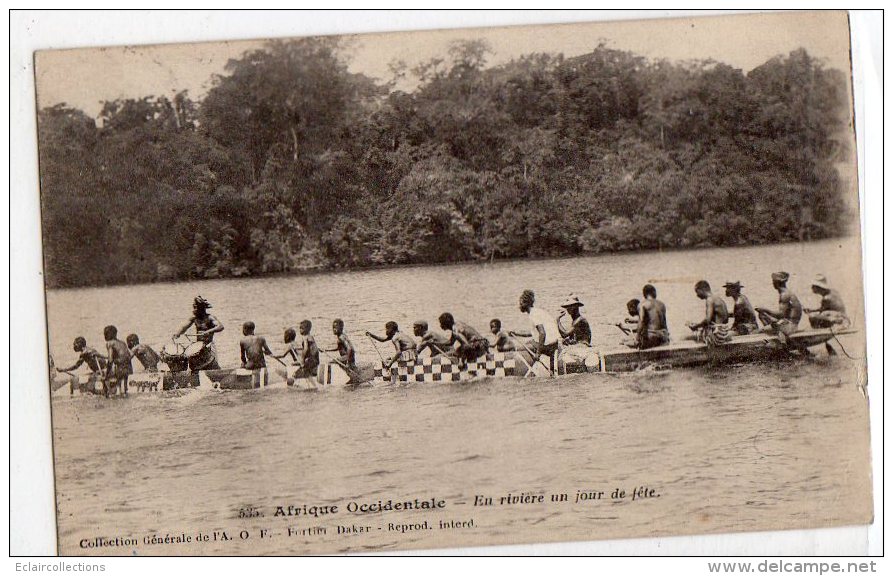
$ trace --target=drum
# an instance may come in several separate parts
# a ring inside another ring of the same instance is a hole
[[[161,351],[161,359],[168,367],[171,372],[183,372],[188,370],[189,366],[187,357],[183,351],[183,347],[175,342],[172,342],[164,345]]]
[[[188,361],[189,370],[196,371],[204,369],[215,361],[215,356],[211,347],[203,342],[194,342],[185,349],[184,353]]]

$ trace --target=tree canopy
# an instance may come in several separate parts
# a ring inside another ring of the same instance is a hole
[[[481,41],[455,43],[445,56],[414,68],[417,87],[409,93],[349,71],[347,53],[338,37],[271,42],[230,61],[204,97],[196,101],[187,93],[106,102],[97,120],[61,103],[38,112],[40,176],[47,284],[55,287],[284,273],[308,269],[568,255],[590,252],[771,243],[841,235],[849,218],[835,164],[846,158],[849,124],[845,77],[801,50],[773,58],[748,73],[714,61],[681,62],[653,61],[602,45],[579,57],[532,53],[498,66],[487,67],[489,47]]]

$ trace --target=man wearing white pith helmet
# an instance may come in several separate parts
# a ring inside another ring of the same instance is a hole
[[[803,309],[808,315],[810,325],[814,328],[847,327],[850,323],[843,300],[839,293],[830,287],[825,276],[819,274],[812,283],[812,292],[822,297],[819,309]]]

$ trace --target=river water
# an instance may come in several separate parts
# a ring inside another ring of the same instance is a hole
[[[867,401],[860,389],[863,362],[821,352],[816,360],[682,370],[653,374],[575,375],[553,380],[486,380],[473,383],[329,390],[187,391],[113,399],[54,396],[53,413],[60,551],[75,554],[289,554],[363,551],[861,524],[871,519]],[[383,332],[384,321],[394,320],[407,330],[420,317],[432,323],[445,310],[485,331],[490,317],[500,317],[507,328],[527,328],[516,302],[522,288],[534,289],[538,305],[554,312],[570,291],[582,298],[597,349],[616,348],[621,333],[609,324],[623,318],[625,302],[651,281],[666,304],[672,334],[685,334],[684,321],[699,319],[703,306],[693,293],[693,283],[704,277],[719,291],[726,280],[741,280],[753,304],[773,307],[777,299],[768,275],[778,268],[792,273],[791,286],[808,307],[818,304],[808,288],[815,273],[824,273],[841,291],[853,318],[862,318],[858,240],[830,242],[380,270],[259,279],[208,281],[48,292],[49,346],[59,366],[72,362],[71,341],[79,334],[101,349],[102,327],[109,323],[158,347],[188,318],[194,295],[207,297],[226,329],[215,338],[223,365],[237,364],[241,322],[252,320],[278,351],[284,329],[308,317],[321,344],[331,344],[331,318],[342,317],[362,359],[375,360],[377,353],[363,331]],[[443,508],[361,514],[347,506],[434,499]],[[337,512],[313,516],[274,516],[278,506],[338,506]],[[861,335],[842,340],[849,356],[864,357]],[[187,543],[152,544],[152,537],[187,536]],[[507,495],[543,497],[545,502],[503,501]],[[97,537],[118,539],[119,546],[91,547]],[[422,528],[401,532],[400,523]],[[440,521],[467,523],[442,528]],[[591,498],[577,502],[578,490]]]

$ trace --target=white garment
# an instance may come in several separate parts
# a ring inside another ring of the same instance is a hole
[[[538,341],[539,337],[537,326],[542,325],[545,331],[545,338],[544,345],[550,345],[556,343],[561,337],[556,319],[544,310],[532,306],[528,312],[531,324],[531,333],[533,340]]]

